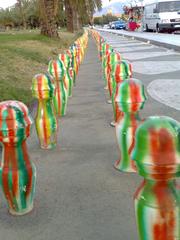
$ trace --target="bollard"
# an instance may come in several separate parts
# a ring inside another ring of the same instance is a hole
[[[101,36],[98,40],[98,48],[99,56],[99,60],[102,61],[102,47],[105,42],[105,41]]]
[[[108,88],[110,97],[111,100],[112,96],[112,83],[111,72],[112,68],[110,67],[113,67],[116,63],[117,62],[121,61],[121,56],[119,52],[115,51],[111,51],[107,56],[107,67],[106,76],[108,84]],[[112,100],[109,101],[112,103]]]
[[[17,101],[5,101],[0,103],[0,141],[3,147],[2,158],[0,173],[1,183],[3,192],[8,203],[9,211],[12,215],[23,215],[29,213],[33,208],[33,202],[35,190],[36,174],[36,169],[33,163],[30,161],[26,143],[26,140],[30,135],[31,126],[33,122],[28,110],[27,106],[21,102]]]
[[[55,107],[56,114],[59,116],[63,116],[66,114],[67,104],[68,98],[67,87],[65,84],[64,77],[65,79],[65,67],[62,61],[58,60],[51,60],[49,63],[48,67],[48,71],[53,78],[55,79],[55,83],[56,89],[55,94],[53,98],[53,102]]]
[[[67,55],[68,53],[68,57],[69,56],[71,60],[70,63],[71,63],[70,68],[70,75],[73,80],[73,86],[75,86],[76,78],[76,72],[74,66],[74,59],[72,51],[69,49],[68,48],[65,52]]]
[[[113,126],[114,128],[116,121],[117,123],[118,118],[119,118],[123,115],[121,111],[119,109],[116,102],[115,103],[115,98],[117,89],[117,85],[125,80],[128,80],[131,76],[132,78],[132,68],[131,64],[128,61],[122,60],[120,62],[116,62],[115,64],[111,66],[111,71],[110,76],[112,84],[112,103],[114,116],[114,120],[115,121],[111,122],[111,126]]]
[[[169,117],[163,116],[153,116],[155,117],[150,117],[137,129],[136,136],[135,146],[132,154],[132,158],[136,164],[138,173],[144,178],[144,180],[136,192],[134,197],[136,218],[139,236],[139,240],[176,240],[180,239],[180,191],[177,186],[176,180],[175,178],[180,176],[180,123]]]
[[[102,45],[101,55],[102,67],[103,79],[105,83],[105,85],[104,89],[106,90],[108,89],[108,85],[105,73],[106,69],[106,64],[108,52],[109,53],[113,51],[113,48],[108,44],[104,42]]]
[[[78,73],[78,64],[77,60],[78,62],[77,58],[77,54],[76,45],[74,44],[72,44],[69,49],[70,49],[72,56],[73,62],[72,60],[74,71],[75,69],[76,76]]]
[[[74,75],[72,75],[73,73],[71,65],[71,59],[69,55],[65,53],[61,53],[63,54],[59,54],[58,57],[59,60],[62,61],[65,67],[65,76],[64,80],[67,87],[68,96],[70,96],[68,97],[72,96],[72,92],[73,82]]]
[[[103,77],[105,84],[105,86],[108,86],[108,79],[107,77],[109,68],[108,70],[108,66],[107,62],[108,58],[109,53],[110,54],[114,51],[113,48],[108,48],[104,54],[102,56],[102,71]]]
[[[53,98],[55,91],[55,87],[52,81],[52,80],[48,74],[38,74],[33,77],[32,82],[32,96],[38,99],[38,106],[35,123],[36,123],[36,129],[40,144],[41,148],[44,149],[51,149],[55,147],[57,142],[57,127],[58,123],[57,122],[56,115],[53,103]]]
[[[118,85],[116,94],[115,101],[119,109],[119,111],[123,113],[121,118],[119,118],[115,126],[116,128],[116,133],[117,141],[120,151],[120,159],[116,161],[114,167],[118,170],[125,172],[136,172],[134,161],[132,161],[130,155],[134,147],[135,137],[135,133],[138,126],[141,122],[139,114],[140,109],[142,109],[147,98],[145,93],[143,84],[137,80],[127,80]]]

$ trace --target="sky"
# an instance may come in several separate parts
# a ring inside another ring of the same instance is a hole
[[[102,0],[103,6],[106,6],[110,3],[119,2],[122,0],[112,0],[109,2],[109,0]]]
[[[16,0],[0,0],[0,7],[5,8],[11,6],[15,3],[16,3]],[[109,0],[102,0],[103,4],[103,6],[107,6],[109,4]],[[117,2],[122,0],[111,0],[111,2]]]
[[[4,8],[14,5],[16,2],[16,0],[0,0],[0,7]]]

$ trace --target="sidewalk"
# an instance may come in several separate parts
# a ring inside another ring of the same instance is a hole
[[[97,28],[96,30],[98,31],[109,32],[115,34],[124,36],[129,37],[133,37],[138,40],[147,42],[148,41],[153,44],[176,50],[176,51],[180,51],[180,35],[168,34],[154,33],[136,32],[129,32],[124,30],[120,30],[104,29]]]
[[[101,68],[95,44],[90,37],[89,45],[84,62],[81,66],[77,81],[77,85],[73,90],[73,97],[69,99],[68,107],[66,116],[59,120],[59,134],[58,145],[56,149],[48,151],[39,149],[36,137],[31,137],[29,143],[29,150],[30,156],[37,168],[37,185],[34,209],[31,214],[20,217],[13,217],[8,214],[5,200],[1,197],[0,213],[1,217],[0,232],[1,239],[19,240],[17,239],[38,240],[108,240],[112,239],[137,240],[137,237],[134,212],[133,195],[140,183],[140,178],[135,174],[124,174],[119,172],[113,168],[113,164],[118,157],[118,150],[115,137],[115,129],[108,125],[112,119],[112,109],[111,105],[107,104],[104,93],[104,84],[101,74]]]

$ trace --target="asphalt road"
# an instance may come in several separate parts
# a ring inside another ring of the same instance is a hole
[[[34,132],[29,142],[29,151],[32,161],[36,164],[37,170],[37,185],[34,205],[34,209],[30,214],[20,217],[14,217],[8,214],[5,200],[1,192],[0,217],[0,239],[9,240],[85,240],[138,240],[136,229],[133,200],[133,195],[142,180],[137,174],[126,174],[119,172],[112,167],[119,154],[115,137],[115,129],[108,125],[112,119],[112,109],[111,105],[106,104],[106,94],[104,88],[104,84],[101,73],[101,65],[98,59],[95,44],[90,37],[89,45],[84,62],[81,67],[77,81],[77,85],[74,89],[73,96],[69,101],[67,115],[63,118],[59,120],[59,130],[58,145],[56,149],[50,151],[40,150]],[[180,67],[176,68],[179,60],[179,55],[174,52],[169,52],[165,49],[149,45],[145,45],[137,41],[130,41],[124,38],[106,33],[103,36],[107,37],[109,42],[121,52],[124,57],[132,61],[134,69],[134,77],[142,80],[146,87],[153,88],[152,83],[157,80],[160,85],[164,86],[164,82],[171,81],[178,81],[180,72]],[[143,118],[152,115],[160,114],[162,115],[166,114],[179,120],[179,111],[156,100],[150,96],[141,114]],[[168,85],[166,91],[169,92]],[[159,89],[155,86],[155,90]]]

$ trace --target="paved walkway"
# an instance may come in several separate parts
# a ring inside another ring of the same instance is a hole
[[[145,108],[145,113],[147,104],[150,104],[151,110],[153,114],[163,114],[175,117],[180,122],[179,112],[173,110],[180,110],[180,77],[179,79],[180,71],[180,52],[172,51],[168,49],[134,39],[129,39],[120,35],[116,35],[106,32],[101,32],[101,34],[112,47],[121,53],[123,57],[131,62],[133,67],[133,76],[138,78],[140,80],[145,84],[146,89],[149,94],[155,101],[147,101]],[[157,101],[161,103],[161,106],[157,105]],[[170,107],[167,112],[167,106]]]
[[[169,34],[157,33],[138,32],[130,32],[123,30],[102,29],[97,29],[98,31],[109,32],[120,35],[123,35],[128,37],[132,37],[135,39],[143,41],[148,41],[153,44],[158,44],[156,45],[162,46],[176,50],[176,51],[180,51],[180,35]]]
[[[73,96],[69,101],[67,116],[59,120],[59,144],[55,150],[47,151],[40,150],[37,142],[37,138],[31,138],[29,142],[29,150],[32,161],[37,165],[37,184],[35,204],[33,212],[31,214],[21,217],[12,217],[7,213],[6,202],[1,195],[0,214],[0,238],[12,240],[109,240],[113,240],[117,239],[122,240],[137,240],[133,201],[133,195],[141,180],[136,174],[124,174],[117,171],[113,168],[113,163],[118,157],[118,151],[115,138],[115,130],[108,125],[112,119],[112,107],[105,102],[104,85],[101,74],[101,67],[97,57],[97,51],[94,42],[90,39],[89,45],[85,60],[81,67],[77,81],[77,85],[74,89]]]

